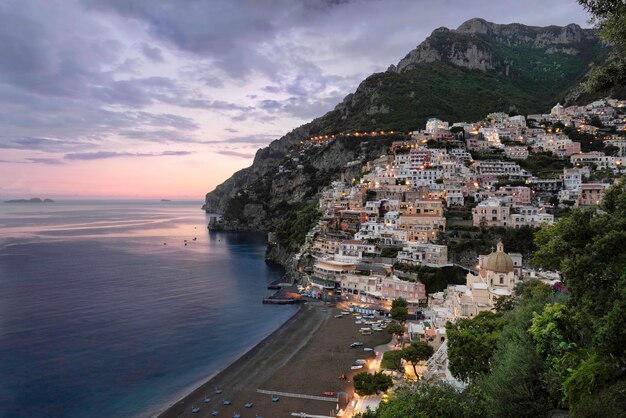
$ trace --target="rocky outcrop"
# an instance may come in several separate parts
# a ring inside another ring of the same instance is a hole
[[[579,53],[579,44],[586,40],[595,40],[596,36],[594,30],[582,29],[579,25],[573,24],[562,27],[555,26],[541,27],[536,27],[517,24],[495,24],[479,18],[474,18],[463,23],[455,30],[444,28],[437,28],[428,38],[412,51],[395,66],[390,67],[388,71],[404,72],[420,64],[438,61],[445,61],[464,68],[484,71],[495,70],[509,75],[509,63],[495,52],[495,46],[499,45],[518,46],[524,46],[536,49],[545,49],[547,53],[555,53],[560,52],[572,55]]]
[[[308,123],[297,128],[287,134],[281,138],[271,142],[268,146],[257,151],[252,165],[235,173],[227,180],[206,195],[203,209],[208,213],[212,213],[223,214],[229,199],[233,198],[240,190],[244,189],[277,165],[285,156],[289,148],[300,141],[308,138],[311,133],[311,128],[312,124]]]

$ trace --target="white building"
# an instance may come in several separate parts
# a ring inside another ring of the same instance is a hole
[[[399,262],[415,265],[442,266],[448,264],[447,255],[447,246],[427,243],[410,242],[405,244],[402,251],[399,252],[397,258]]]
[[[449,128],[449,123],[438,119],[436,118],[432,118],[427,120],[426,127],[425,131],[430,134],[435,133],[436,133],[440,130],[448,130]]]

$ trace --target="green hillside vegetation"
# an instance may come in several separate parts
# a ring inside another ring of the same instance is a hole
[[[366,79],[355,93],[355,97],[359,98],[359,91],[371,93],[371,100],[357,100],[346,120],[340,110],[335,110],[316,121],[320,124],[319,133],[328,134],[357,130],[387,130],[394,129],[406,131],[422,128],[428,118],[435,117],[451,121],[479,121],[488,113],[501,110],[523,114],[541,113],[558,101],[562,101],[568,90],[583,78],[587,71],[589,63],[604,55],[604,50],[597,41],[588,41],[583,45],[577,45],[583,52],[572,55],[560,52],[551,53],[525,45],[511,46],[492,41],[487,44],[496,56],[511,63],[511,71],[508,76],[501,72],[472,70],[456,66],[447,62],[435,62],[417,65],[403,73],[387,72],[374,74]],[[388,109],[387,113],[367,114],[371,104]]]

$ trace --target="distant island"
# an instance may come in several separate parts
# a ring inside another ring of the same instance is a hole
[[[171,200],[169,199],[161,199],[161,202],[171,202]]]
[[[53,203],[55,202],[51,199],[45,198],[47,199],[36,198],[33,198],[29,199],[17,199],[4,201],[4,203]]]

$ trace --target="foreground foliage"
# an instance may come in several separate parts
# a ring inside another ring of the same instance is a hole
[[[480,391],[473,389],[460,393],[451,386],[441,383],[432,384],[424,383],[419,383],[413,386],[409,386],[398,389],[387,402],[383,401],[377,411],[365,413],[360,417],[365,418],[457,418],[461,417],[472,418],[483,418],[485,414],[485,397]]]
[[[379,372],[374,374],[363,372],[364,373],[359,373],[354,376],[354,385],[356,393],[361,396],[372,395],[387,391],[393,384],[391,377]]]

